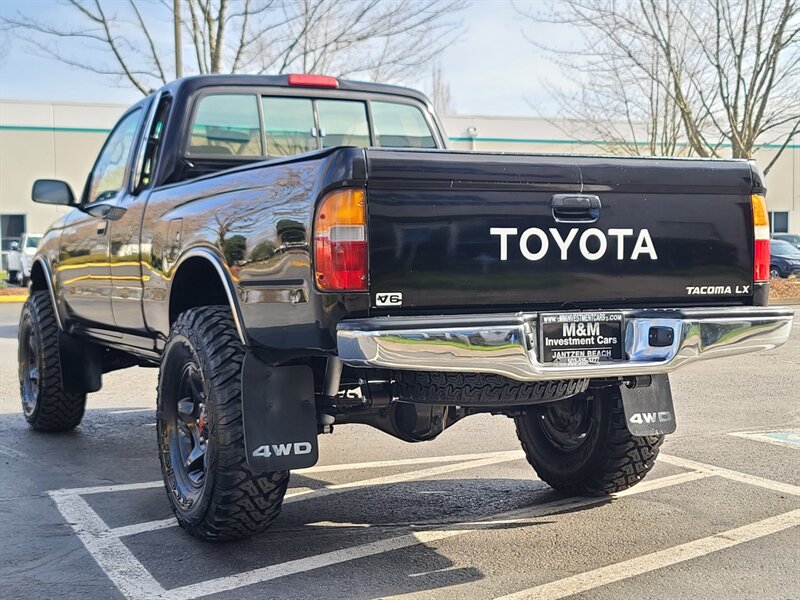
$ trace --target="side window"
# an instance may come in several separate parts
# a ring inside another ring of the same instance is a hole
[[[260,125],[257,96],[245,94],[215,94],[203,97],[199,102],[192,124],[190,140],[187,150],[188,156],[212,156],[217,158],[229,156],[248,157],[262,156]]]
[[[436,144],[429,127],[420,109],[412,105],[386,102],[372,102],[372,115],[378,146],[384,147],[407,148],[435,148]]]
[[[122,189],[131,152],[134,145],[136,133],[141,116],[142,110],[138,109],[126,116],[118,123],[107,140],[95,164],[91,177],[87,201],[91,203],[112,198]]]
[[[352,101],[324,100],[317,100],[317,106],[319,121],[320,133],[322,137],[322,147],[326,148],[338,146],[353,146],[366,147],[371,146],[366,109],[366,105],[362,102]]]
[[[140,151],[144,153],[141,159],[141,169],[138,175],[138,181],[135,182],[135,193],[139,193],[143,189],[147,187],[151,183],[156,162],[161,145],[162,136],[166,123],[167,117],[171,103],[171,98],[167,93],[160,97],[159,103],[156,107],[151,126],[146,138],[145,147]]]
[[[262,103],[266,134],[267,156],[289,156],[317,149],[317,143],[312,100],[303,98],[271,97],[262,97]]]

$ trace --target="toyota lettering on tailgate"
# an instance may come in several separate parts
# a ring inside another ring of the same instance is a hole
[[[509,238],[519,236],[518,244],[521,255],[529,261],[537,261],[545,257],[553,246],[562,261],[568,261],[572,247],[577,244],[577,252],[587,260],[594,261],[603,258],[609,249],[609,238],[616,238],[616,260],[637,260],[642,256],[656,261],[658,257],[649,229],[642,229],[637,232],[631,228],[610,228],[605,232],[596,228],[585,229],[579,236],[579,229],[572,227],[564,238],[557,228],[542,229],[536,227],[525,229],[520,236],[518,228],[490,227],[490,235],[500,237],[500,261],[508,260]],[[631,242],[626,248],[626,238],[631,238]]]

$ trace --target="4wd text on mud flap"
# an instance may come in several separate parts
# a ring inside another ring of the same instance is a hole
[[[312,450],[312,445],[308,442],[296,442],[292,443],[267,445],[260,446],[253,451],[252,455],[267,458],[273,456],[286,456],[292,454],[298,455],[305,454],[309,454]]]

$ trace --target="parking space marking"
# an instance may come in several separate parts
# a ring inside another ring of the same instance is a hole
[[[745,432],[732,432],[727,435],[758,441],[795,449],[800,449],[800,431],[796,430],[771,430],[767,431]]]
[[[774,491],[791,495],[800,496],[800,486],[794,485],[736,471],[712,465],[670,455],[659,454],[659,459],[672,465],[687,469],[701,471],[707,471],[714,474],[728,479],[747,484],[760,487]]]
[[[166,591],[152,576],[121,540],[122,535],[129,535],[147,525],[151,531],[153,522],[110,529],[81,495],[147,489],[162,482],[143,483],[56,490],[50,494],[66,521],[70,523],[88,551],[111,580],[126,597],[136,600],[147,598],[189,599],[234,589],[289,575],[412,546],[422,543],[428,543],[513,521],[523,525],[543,516],[571,509],[607,502],[605,497],[583,497],[562,499],[495,515],[474,522],[436,523],[426,526],[420,523],[403,525],[421,528],[407,534],[305,558],[260,568]],[[518,459],[519,452],[500,452],[482,459],[452,464],[407,474],[370,479],[340,485],[382,485]],[[625,495],[638,494],[711,476],[710,472],[699,473],[692,471],[644,482]],[[161,521],[162,527],[173,526],[174,519]]]
[[[429,456],[425,457],[379,461],[350,464],[321,465],[292,471],[299,474],[307,474],[329,472],[359,470],[364,469],[426,464],[454,462],[463,462],[467,461],[494,457],[500,455],[516,456],[520,458],[524,458],[524,452],[520,451],[511,451],[507,452],[491,452],[471,454],[440,456]]]
[[[792,528],[800,525],[800,510],[794,510],[782,514],[676,546],[628,560],[534,587],[501,597],[497,600],[556,600],[591,590],[596,588],[700,557]]]
[[[129,491],[133,491],[156,488],[163,486],[165,484],[160,480],[126,484],[114,484],[102,486],[96,486],[80,488],[69,488],[49,491],[50,496],[57,495],[86,495]]]
[[[474,521],[459,521],[451,523],[444,522],[440,519],[431,519],[422,521],[406,522],[388,522],[379,524],[326,522],[310,523],[306,526],[323,527],[357,527],[361,528],[378,527],[414,527],[419,528],[452,525],[460,527],[486,527],[506,525],[520,525],[536,523],[543,515],[577,509],[594,504],[600,504],[608,501],[608,497],[599,497],[569,497],[544,503],[536,507],[543,507],[546,513],[531,515],[532,508],[528,507]],[[645,493],[664,488],[712,477],[712,473],[689,471],[642,482],[623,492],[613,494],[611,498],[618,498]],[[542,490],[542,494],[551,492]]]
[[[243,587],[268,581],[289,575],[301,573],[338,564],[349,561],[385,553],[417,545],[430,543],[469,532],[469,530],[450,529],[435,531],[422,531],[304,558],[265,567],[233,575],[169,590],[168,595],[169,600],[188,600],[212,594],[225,592]]]
[[[439,520],[390,524],[325,524],[329,526],[390,528],[394,526],[412,528],[411,532],[385,539],[167,590],[160,585],[122,541],[123,537],[177,525],[172,518],[110,529],[82,496],[86,494],[121,492],[161,487],[162,481],[56,490],[49,492],[56,505],[98,564],[125,596],[132,599],[149,598],[190,599],[231,590],[285,576],[334,565],[351,560],[382,554],[422,543],[430,543],[483,529],[512,524],[523,526],[534,523],[543,516],[609,502],[607,497],[579,497],[565,498],[489,516],[478,520],[443,523]],[[572,589],[555,584],[580,586],[592,581],[612,581],[690,559],[800,524],[800,509],[656,553],[547,584],[518,593],[537,593],[535,597],[560,598],[559,590]],[[429,457],[423,462],[451,462],[426,469],[327,486],[308,493],[302,488],[293,495],[298,501],[356,488],[405,482],[520,459],[523,453],[515,451],[453,457]],[[683,468],[688,471],[643,482],[613,497],[622,498],[716,476],[793,495],[800,495],[800,487],[669,455],[660,455],[664,462]],[[389,464],[408,465],[412,459],[394,461],[322,466],[329,471],[355,470]],[[548,592],[555,595],[541,597],[540,589]]]
[[[457,522],[435,529],[425,529],[407,534],[309,557],[260,568],[237,574],[169,590],[168,597],[172,600],[189,600],[206,595],[225,592],[292,574],[296,574],[335,565],[359,558],[365,558],[420,544],[425,544],[509,523],[534,524],[542,517],[565,511],[607,502],[607,497],[578,497],[553,501],[530,507],[504,512],[485,519],[469,522]],[[700,478],[712,476],[704,473],[697,477],[686,477],[684,473],[669,477],[669,485],[676,485]],[[631,489],[631,495],[646,493],[654,488],[667,486],[667,484],[647,486],[644,482]],[[653,480],[653,484],[661,480]]]
[[[140,408],[138,409],[131,409],[119,410],[109,411],[108,415],[109,414],[117,415],[118,414],[125,414],[143,412],[155,412],[156,408]]]
[[[289,490],[284,499],[284,505],[303,500],[322,497],[343,492],[354,488],[393,484],[422,479],[448,473],[521,459],[525,455],[520,451],[489,453],[485,458],[392,475],[375,478],[325,486],[316,489],[308,488],[294,488]],[[120,537],[139,534],[151,531],[177,526],[177,521],[173,518],[152,521],[114,528],[108,534]],[[402,464],[409,464],[404,461],[396,461]],[[376,463],[363,463],[371,466]],[[355,470],[358,465],[351,465]],[[160,486],[163,482],[156,482]],[[306,468],[305,473],[310,471]]]
[[[108,528],[105,523],[83,498],[76,494],[50,494],[53,500],[64,518],[71,526],[87,550],[106,575],[126,598],[133,600],[147,600],[163,597],[166,591],[153,577],[119,538],[106,535]]]
[[[304,495],[311,494],[316,498],[331,495],[354,488],[387,485],[432,477],[458,471],[482,467],[500,463],[518,460],[524,457],[524,453],[517,451],[511,452],[499,452],[485,458],[403,473],[369,479],[330,485],[303,493],[294,494],[285,500],[285,504],[304,499]]]
[[[383,461],[315,466],[304,469],[299,469],[293,472],[301,475],[324,472],[343,471],[353,471],[374,468],[401,466],[416,464],[462,462],[486,458],[505,457],[511,458],[524,458],[524,453],[520,451],[509,451],[507,452],[491,452],[476,454],[454,455]],[[49,491],[50,495],[64,493],[82,495],[119,492],[163,487],[163,480],[154,480],[154,481],[75,488],[67,488]],[[0,445],[0,451],[8,453],[11,457],[27,457],[9,448]],[[307,488],[293,488],[289,491],[298,489],[304,490]]]

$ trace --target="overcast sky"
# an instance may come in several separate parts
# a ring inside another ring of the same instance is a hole
[[[521,32],[524,26],[529,35],[546,38],[565,34],[552,26],[531,24],[522,20],[509,1],[502,0],[476,0],[463,14],[466,31],[460,40],[445,51],[441,58],[443,76],[450,86],[456,111],[463,114],[516,115],[553,114],[554,107],[542,85],[544,80],[561,85],[569,85],[556,66],[538,54]],[[131,87],[122,86],[113,79],[82,71],[32,53],[23,42],[4,33],[0,50],[0,98],[13,99],[58,100],[105,102],[129,104],[137,100],[141,95]],[[0,12],[7,14],[17,12],[32,15],[47,11],[54,16],[68,15],[61,6],[47,0],[0,0]],[[426,73],[415,86],[428,89],[428,77]]]

